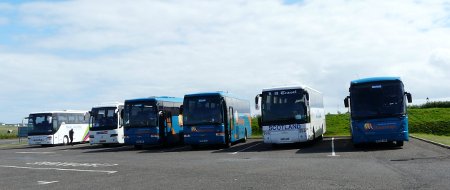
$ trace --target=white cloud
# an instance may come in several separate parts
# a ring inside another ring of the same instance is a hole
[[[431,64],[436,67],[443,71],[447,71],[450,70],[450,49],[437,49],[433,51],[430,57],[430,64]]]
[[[0,3],[0,26],[3,25],[9,24],[9,19],[1,14],[2,13],[6,13],[13,10],[13,6],[9,5],[11,4],[4,3]]]
[[[5,25],[9,23],[9,19],[8,19],[4,17],[0,17],[0,26],[3,25]]]
[[[1,3],[0,1],[0,11],[10,11],[14,9],[15,8],[11,5],[7,3]]]
[[[29,37],[23,45],[28,52],[0,50],[1,75],[8,79],[0,82],[1,86],[22,98],[24,105],[11,112],[11,117],[46,108],[50,109],[71,107],[86,108],[105,100],[117,100],[154,95],[169,95],[178,96],[197,91],[228,90],[251,100],[262,88],[301,82],[324,92],[326,104],[331,112],[339,105],[342,110],[342,100],[347,94],[350,80],[368,76],[391,75],[403,77],[407,89],[417,98],[434,97],[448,97],[450,78],[442,68],[448,65],[447,51],[450,47],[450,29],[444,22],[450,15],[441,1],[398,1],[390,2],[368,1],[364,2],[332,1],[307,1],[301,4],[284,5],[279,1],[134,1],[128,4],[121,1],[95,1],[83,0],[53,3],[37,2],[20,5],[18,10],[23,23],[38,30],[45,30],[50,28],[52,32],[44,37]],[[0,104],[13,105],[7,102],[16,101],[17,97],[0,95]],[[0,120],[9,119],[2,116]]]

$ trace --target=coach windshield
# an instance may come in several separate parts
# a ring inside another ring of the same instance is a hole
[[[116,107],[105,107],[101,108],[93,108],[91,112],[92,114],[92,128],[89,130],[105,130],[116,129],[118,126],[118,116],[116,111]]]
[[[222,105],[220,96],[194,96],[192,97],[186,97],[183,104],[184,108],[184,122],[183,122],[185,126],[190,125],[214,124],[223,123],[222,110]]]
[[[263,125],[280,124],[300,124],[308,122],[308,112],[307,108],[308,96],[307,92],[301,89],[292,89],[290,90],[286,90],[266,91],[262,93],[262,119]]]
[[[48,135],[52,134],[54,130],[53,127],[52,122],[53,124],[52,114],[50,113],[46,113],[42,114],[30,114],[28,118],[28,135]]]
[[[125,104],[124,109],[124,123],[125,127],[156,127],[157,125],[157,109],[156,102],[154,101],[145,101],[143,102],[129,102]]]
[[[361,119],[375,118],[379,117],[396,116],[401,116],[406,114],[406,110],[404,90],[403,85],[400,81],[390,81],[386,82],[380,82],[364,84],[355,85],[350,88],[351,106],[351,110],[352,118]]]

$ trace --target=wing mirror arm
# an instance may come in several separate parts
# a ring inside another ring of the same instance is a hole
[[[259,101],[261,97],[261,94],[257,94],[259,95],[256,95],[255,100],[255,109],[258,110],[259,110],[260,105],[259,107]]]
[[[350,96],[347,96],[344,100],[344,104],[347,109],[349,106],[349,102]]]
[[[405,94],[407,98],[408,103],[412,103],[412,97],[411,93],[407,92],[405,92]]]

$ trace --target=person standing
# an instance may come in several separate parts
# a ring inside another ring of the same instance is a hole
[[[69,132],[70,145],[71,144],[73,147],[73,138],[74,132],[72,128]]]

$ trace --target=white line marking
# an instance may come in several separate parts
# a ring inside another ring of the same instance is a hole
[[[337,156],[338,156],[340,155],[336,155],[334,145],[334,136],[332,139],[332,154],[328,156],[334,156],[332,157]]]
[[[116,171],[97,170],[84,170],[74,169],[56,168],[38,168],[28,167],[14,166],[0,165],[0,167],[7,168],[27,169],[36,170],[51,170],[64,171],[68,171],[85,172],[90,172],[103,173],[112,174],[118,172]]]
[[[74,167],[106,167],[117,166],[118,164],[100,163],[82,163],[64,162],[53,162],[43,161],[45,162],[41,162],[27,163],[25,164],[32,165],[38,165],[42,166],[43,165],[48,166],[65,167],[69,166]]]
[[[254,145],[253,145],[238,151],[231,153],[228,154],[234,154],[232,155],[239,153],[237,152],[241,152],[249,149],[256,146],[261,144],[262,143],[258,143]]]
[[[15,152],[18,154],[52,154],[56,152],[54,152]]]
[[[60,182],[58,181],[37,181],[39,185],[44,185],[54,183]]]

